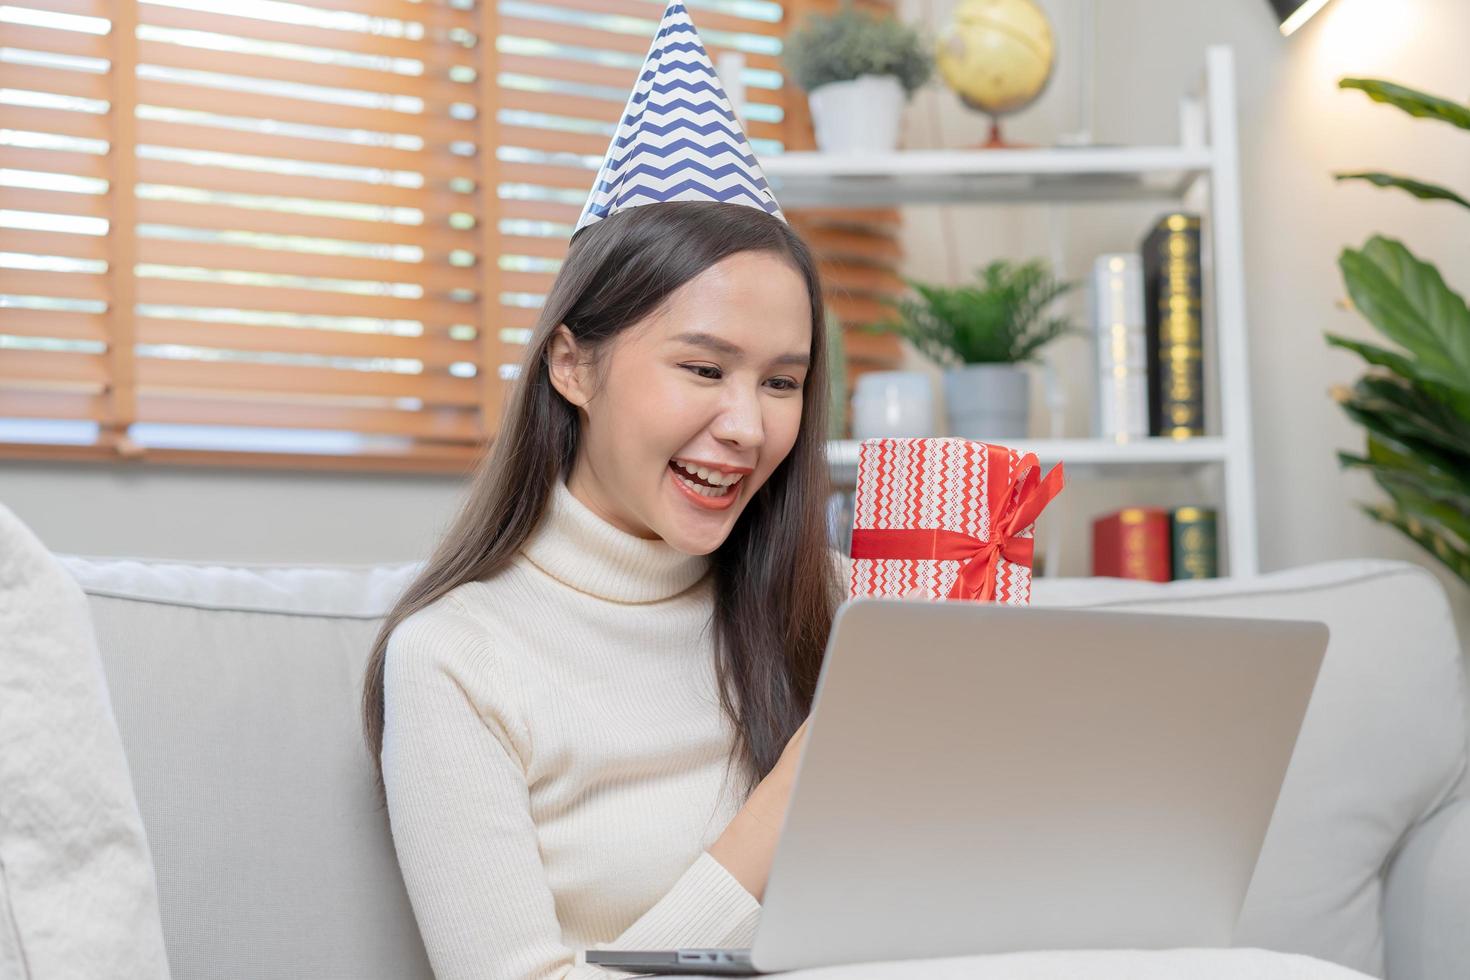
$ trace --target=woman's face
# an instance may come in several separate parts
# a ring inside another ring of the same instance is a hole
[[[804,277],[776,253],[748,251],[728,256],[672,293],[662,308],[610,340],[595,375],[563,325],[551,345],[550,367],[553,384],[581,411],[581,448],[567,485],[575,497],[612,524],[641,538],[660,538],[686,554],[710,554],[725,540],[750,498],[788,454],[798,434],[812,337],[810,304]]]

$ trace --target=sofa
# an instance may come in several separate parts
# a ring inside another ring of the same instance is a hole
[[[235,565],[57,555],[87,596],[110,696],[155,866],[161,921],[174,978],[428,980],[432,975],[395,862],[386,814],[377,804],[360,732],[359,697],[365,656],[385,612],[419,567],[415,562],[366,566]],[[1470,977],[1470,791],[1467,787],[1466,681],[1447,598],[1437,579],[1418,566],[1396,561],[1363,560],[1321,564],[1244,579],[1159,583],[1104,579],[1037,579],[1032,604],[1172,613],[1317,619],[1332,631],[1329,648],[1238,925],[1236,945],[1302,954],[1390,980],[1448,980]]]

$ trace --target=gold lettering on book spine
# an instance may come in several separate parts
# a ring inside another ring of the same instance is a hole
[[[1201,388],[1202,364],[1201,299],[1197,292],[1200,273],[1197,237],[1199,224],[1198,219],[1182,215],[1170,215],[1165,221],[1163,276],[1164,282],[1159,301],[1161,323],[1160,360],[1162,407],[1166,434],[1178,440],[1204,435]]]

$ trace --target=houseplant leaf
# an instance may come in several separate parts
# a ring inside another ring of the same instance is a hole
[[[868,331],[897,333],[910,341],[917,349],[940,364],[952,366],[981,363],[1014,363],[1033,359],[1042,346],[1066,334],[1078,332],[1066,317],[1047,317],[1045,313],[1052,303],[1078,285],[1074,282],[1057,280],[1041,259],[1018,264],[999,259],[979,269],[972,282],[957,286],[944,286],[903,278],[915,295],[882,300],[898,314],[896,318],[869,326]]]
[[[848,81],[870,74],[895,76],[909,96],[931,79],[934,66],[930,43],[902,20],[890,14],[880,15],[857,7],[847,0],[839,8],[828,13],[814,12],[786,36],[782,51],[783,63],[798,86],[808,92],[830,83]]]
[[[1470,210],[1470,202],[1454,192],[1445,188],[1413,179],[1379,172],[1362,172],[1360,173],[1339,173],[1334,175],[1335,180],[1363,180],[1380,187],[1396,187],[1424,200],[1448,200]]]
[[[1454,387],[1470,374],[1470,311],[1461,297],[1447,286],[1433,265],[1416,259],[1400,242],[1374,235],[1360,251],[1345,247],[1338,260],[1354,306],[1383,333],[1412,353],[1425,374]]]
[[[1453,503],[1431,494],[1422,493],[1412,481],[1389,470],[1375,472],[1375,481],[1393,498],[1401,514],[1413,516],[1443,532],[1463,550],[1470,546],[1470,515]]]
[[[1394,498],[1402,512],[1414,515],[1450,533],[1463,545],[1470,541],[1470,515],[1453,499],[1447,499],[1444,494],[1425,491],[1411,475],[1390,469],[1374,471],[1375,482]]]
[[[1370,432],[1368,458],[1354,457],[1340,453],[1339,458],[1344,465],[1368,468],[1376,482],[1394,501],[1393,506],[1364,506],[1364,511],[1376,519],[1389,523],[1427,549],[1458,574],[1468,556],[1466,532],[1470,532],[1470,471],[1462,465],[1447,469],[1439,467],[1406,445]]]
[[[1046,319],[1038,329],[1022,341],[1017,349],[1015,360],[1020,361],[1033,360],[1041,347],[1065,335],[1077,332],[1066,318],[1057,317]]]
[[[1421,371],[1415,362],[1401,354],[1381,347],[1327,333],[1326,338],[1330,345],[1342,347],[1360,355],[1370,364],[1384,368],[1420,388],[1428,395],[1438,400],[1463,420],[1470,422],[1470,378],[1462,379],[1465,386],[1458,388],[1443,384]]]
[[[1340,453],[1339,458],[1345,468],[1363,468],[1368,470],[1379,485],[1391,490],[1401,490],[1448,507],[1456,516],[1455,521],[1470,521],[1470,473],[1442,471],[1395,446],[1390,441],[1370,434],[1367,458]]]
[[[1440,419],[1419,414],[1415,405],[1387,379],[1364,378],[1339,400],[1345,412],[1371,432],[1393,439],[1414,455],[1428,460],[1438,467],[1450,471],[1467,466],[1466,443],[1463,438],[1456,440],[1454,428],[1447,429],[1440,424]]]
[[[1378,470],[1368,467],[1378,486],[1388,489],[1391,495],[1396,487],[1417,493],[1427,500],[1432,500],[1453,507],[1463,498],[1463,491],[1450,492],[1447,488],[1426,485],[1423,480],[1408,472],[1392,470]]]
[[[1364,512],[1375,519],[1395,527],[1426,550],[1463,581],[1470,585],[1470,552],[1462,543],[1452,540],[1448,535],[1436,528],[1427,526],[1417,517],[1403,512],[1395,505],[1359,505]]]
[[[1470,507],[1470,474],[1460,468],[1445,468],[1433,461],[1416,456],[1410,448],[1391,437],[1371,432],[1367,435],[1367,457],[1360,457],[1339,451],[1338,457],[1343,468],[1361,467],[1382,471],[1394,471],[1400,478],[1412,481],[1421,492],[1443,499],[1458,499],[1461,507]]]
[[[1372,344],[1330,333],[1325,336],[1330,345],[1341,347],[1357,354],[1370,364],[1385,368],[1434,392],[1437,396],[1452,400],[1458,399],[1466,405],[1470,405],[1470,376],[1443,380],[1425,371],[1412,359],[1398,352]]]
[[[1367,469],[1393,503],[1361,506],[1368,516],[1397,528],[1470,585],[1470,313],[1462,297],[1447,286],[1434,266],[1416,259],[1400,242],[1374,235],[1361,250],[1344,249],[1338,260],[1351,298],[1359,311],[1403,352],[1328,334],[1328,343],[1354,352],[1382,373],[1369,372],[1350,389],[1335,387],[1332,393],[1349,417],[1367,429],[1367,456],[1338,452],[1340,466]],[[1339,87],[1360,89],[1376,101],[1390,104],[1416,117],[1435,119],[1470,130],[1470,107],[1381,80],[1344,77]],[[1451,190],[1407,177],[1376,172],[1338,173],[1337,180],[1364,180],[1381,187],[1396,187],[1422,200],[1447,200],[1470,209],[1470,202]]]
[[[1384,80],[1361,78],[1341,78],[1338,84],[1340,88],[1361,90],[1375,101],[1392,105],[1416,117],[1440,120],[1465,129],[1470,129],[1470,107]]]
[[[1402,437],[1390,427],[1382,426],[1380,418],[1353,405],[1343,405],[1344,411],[1351,418],[1369,430],[1369,438],[1377,438],[1385,443],[1396,446],[1403,454],[1412,456],[1420,461],[1421,466],[1415,470],[1426,483],[1434,483],[1448,490],[1449,484],[1444,480],[1457,480],[1456,474],[1459,464],[1456,458],[1438,453],[1412,438]],[[1345,465],[1357,465],[1369,467],[1381,464],[1375,462],[1372,454],[1366,459],[1339,453],[1339,460]]]
[[[1387,407],[1400,427],[1417,433],[1417,437],[1465,460],[1470,466],[1470,422],[1462,418],[1439,400],[1429,395],[1411,383],[1395,377],[1368,375],[1359,380],[1354,390],[1366,400],[1371,398],[1374,404]]]

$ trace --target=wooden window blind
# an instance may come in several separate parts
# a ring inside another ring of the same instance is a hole
[[[0,458],[128,459],[209,464],[464,472],[493,436],[508,385],[664,6],[661,0],[151,0],[21,0],[0,7]],[[738,71],[739,110],[758,156],[812,147],[804,94],[786,84],[779,62],[780,38],[812,3],[693,0],[690,8],[715,63]],[[808,210],[788,213],[822,258],[833,309],[849,328],[884,314],[877,297],[897,289],[896,211]],[[897,345],[847,331],[856,370],[891,364]]]

